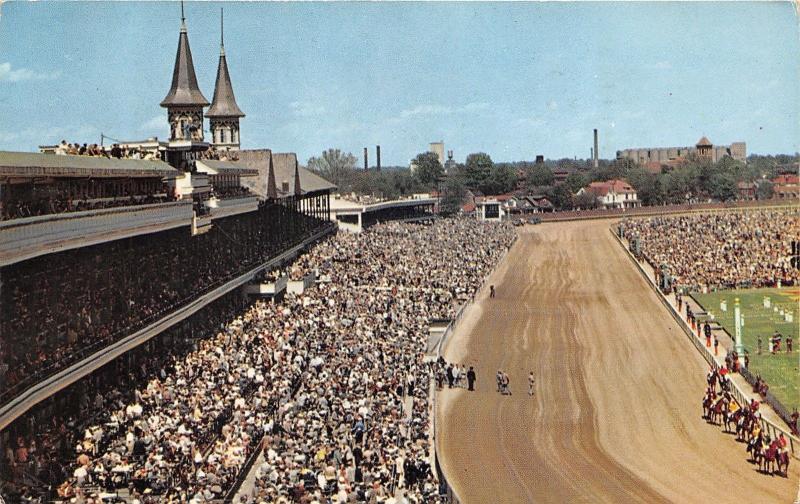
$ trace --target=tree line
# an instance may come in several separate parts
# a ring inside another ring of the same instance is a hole
[[[447,173],[434,152],[419,153],[412,162],[413,170],[402,167],[386,167],[381,171],[356,169],[356,156],[337,149],[330,149],[308,160],[307,167],[338,186],[340,193],[370,194],[388,198],[397,198],[415,193],[437,191],[441,193],[443,212],[455,212],[461,207],[468,190],[474,194],[495,195],[518,191],[527,194],[539,194],[548,198],[557,209],[588,208],[597,204],[591,195],[575,196],[579,189],[595,181],[624,179],[634,187],[643,205],[661,205],[713,200],[728,201],[739,197],[738,182],[757,183],[756,195],[758,199],[768,199],[774,194],[771,180],[800,158],[798,154],[773,156],[751,155],[745,164],[727,156],[716,162],[690,155],[677,167],[663,166],[655,173],[627,159],[599,160],[599,166],[594,168],[590,159],[559,159],[537,164],[532,162],[493,162],[489,154],[481,152],[469,154],[464,162],[449,167]],[[560,170],[570,172],[563,183],[556,183],[555,172]]]

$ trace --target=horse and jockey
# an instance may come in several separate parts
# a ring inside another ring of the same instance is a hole
[[[760,403],[753,398],[748,404],[741,404],[733,398],[726,368],[711,368],[707,376],[707,386],[702,400],[703,416],[709,423],[723,426],[724,432],[735,433],[737,441],[746,443],[751,463],[757,464],[761,473],[772,475],[777,474],[788,478],[788,469],[791,456],[787,447],[788,441],[784,433],[780,433],[776,439],[771,439],[767,433],[762,430]],[[795,411],[792,418],[796,422],[800,415]]]
[[[786,447],[787,441],[783,433],[773,440],[761,431],[758,436],[751,441],[748,445],[748,449],[751,453],[751,459],[753,463],[758,464],[760,472],[771,475],[778,474],[784,477],[788,477],[788,469],[791,457]]]

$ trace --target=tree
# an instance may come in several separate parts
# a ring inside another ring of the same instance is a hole
[[[320,157],[313,157],[308,160],[307,165],[308,169],[314,171],[327,180],[337,185],[341,191],[345,191],[349,186],[354,174],[356,163],[356,159],[354,155],[350,153],[344,153],[339,149],[332,149],[325,150]]]
[[[709,192],[712,197],[721,201],[729,201],[737,198],[738,194],[738,189],[735,175],[731,173],[716,173],[710,177],[710,190]]]
[[[565,184],[561,184],[559,185],[553,186],[548,190],[547,195],[553,205],[560,210],[568,210],[572,208],[573,200],[573,194]]]
[[[487,179],[493,167],[493,163],[490,156],[485,153],[472,153],[467,156],[465,166],[465,182],[468,188],[473,189],[479,189]]]
[[[414,159],[413,163],[416,167],[414,174],[418,182],[424,187],[431,188],[435,187],[437,183],[444,175],[444,170],[436,154],[432,152],[419,153]]]
[[[441,196],[440,208],[440,212],[445,215],[449,215],[457,213],[460,209],[462,203],[466,194],[466,187],[463,182],[459,177],[455,177],[449,176],[446,180],[444,184]]]
[[[512,191],[516,186],[517,178],[515,170],[509,165],[497,166],[491,170],[489,174],[478,188],[485,194],[503,194]]]
[[[763,180],[758,184],[757,191],[757,199],[762,200],[769,199],[773,197],[774,193],[774,185],[771,181],[767,180]]]
[[[599,204],[595,195],[588,191],[586,191],[578,195],[573,198],[573,207],[584,210],[597,208]]]
[[[555,179],[553,171],[549,167],[544,164],[537,164],[526,170],[526,182],[527,187],[548,186],[552,185]]]
[[[589,178],[584,174],[575,172],[568,175],[564,183],[570,191],[573,194],[577,193],[578,190],[585,187],[589,184]]]

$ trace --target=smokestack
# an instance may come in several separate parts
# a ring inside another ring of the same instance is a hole
[[[593,160],[593,164],[595,168],[598,168],[599,164],[598,145],[598,131],[595,127],[594,132],[594,139]]]
[[[364,171],[367,171],[369,166],[368,163],[368,148],[366,147],[365,146],[363,150],[364,164]]]
[[[381,160],[380,145],[376,145],[376,170],[379,171],[381,170]]]

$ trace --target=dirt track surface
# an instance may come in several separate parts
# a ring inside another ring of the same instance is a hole
[[[491,299],[483,292],[447,344],[446,359],[475,366],[478,377],[476,393],[458,389],[440,391],[437,415],[440,455],[445,474],[464,503],[580,502],[697,503],[717,502],[792,503],[798,491],[798,461],[793,458],[789,478],[763,476],[747,461],[744,445],[700,417],[706,365],[609,232],[610,221],[526,225],[508,256],[489,281],[497,287],[497,298]],[[513,396],[497,394],[494,376],[499,368],[509,374]],[[537,386],[533,399],[527,395],[527,374],[533,370]]]

